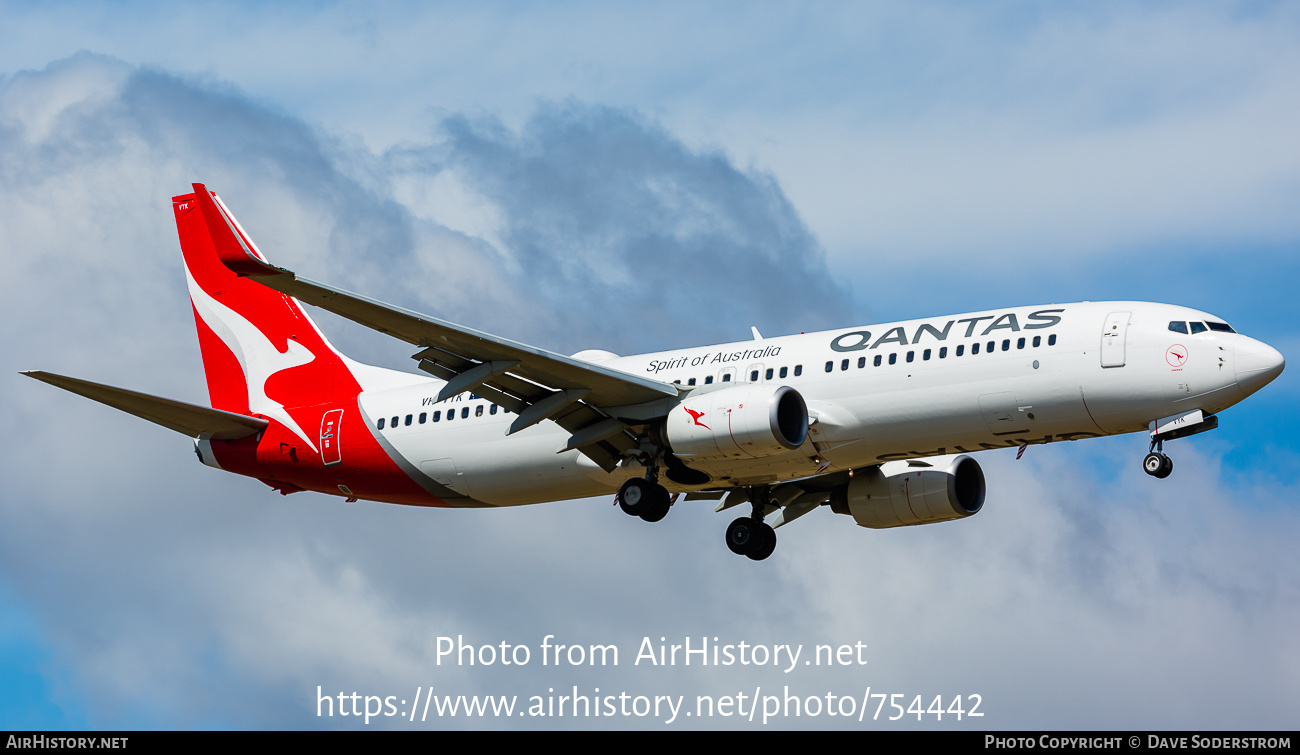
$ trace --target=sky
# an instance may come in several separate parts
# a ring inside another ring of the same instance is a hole
[[[760,564],[732,556],[721,541],[728,518],[705,503],[680,506],[654,527],[621,514],[607,497],[490,511],[424,510],[304,494],[282,497],[257,482],[201,466],[184,437],[17,375],[37,368],[203,404],[207,397],[169,201],[199,180],[216,190],[271,259],[309,277],[564,354],[595,347],[624,354],[773,335],[990,308],[1082,300],[1152,300],[1203,308],[1291,357],[1300,351],[1294,291],[1300,272],[1300,11],[1287,3],[446,3],[116,4],[0,2],[0,381],[4,450],[0,462],[0,727],[30,729],[421,728],[1296,729],[1300,698],[1300,502],[1295,369],[1222,416],[1218,430],[1167,445],[1178,467],[1162,482],[1140,472],[1146,441],[1139,434],[979,455],[990,490],[980,515],[958,522],[874,532],[820,510],[781,530],[776,554]],[[415,695],[598,696],[815,696],[857,706],[870,692],[978,705],[983,717],[866,715],[680,716],[370,718],[318,715],[321,694],[409,698]],[[865,664],[801,667],[634,664],[641,642],[682,642],[727,644],[865,646]],[[362,361],[410,371],[408,346],[320,312],[316,319],[339,349]],[[619,647],[618,666],[542,666],[542,641]],[[528,664],[454,665],[438,649],[458,637],[473,646],[527,646]]]

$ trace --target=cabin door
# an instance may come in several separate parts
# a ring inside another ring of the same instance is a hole
[[[1102,368],[1121,367],[1125,366],[1125,350],[1126,334],[1131,312],[1117,312],[1107,315],[1101,341],[1101,364]]]
[[[335,409],[325,413],[322,417],[320,433],[320,446],[322,459],[326,467],[341,464],[340,432],[341,420],[344,409]]]

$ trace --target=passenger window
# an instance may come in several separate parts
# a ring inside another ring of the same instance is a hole
[[[1041,336],[1035,336],[1032,342],[1032,346],[1036,348],[1041,345]]]
[[[475,416],[480,418],[483,414],[484,406],[480,404],[480,405],[476,406],[475,411]]]
[[[390,421],[390,428],[394,429],[398,427],[399,423],[399,417],[393,416]]]
[[[774,372],[773,368],[768,368],[765,373],[765,379],[770,380],[773,378]]]
[[[750,375],[751,382],[758,382],[759,378],[759,371],[753,370]]]
[[[1207,329],[1203,323],[1199,322],[1191,322],[1190,324],[1191,334],[1198,334],[1206,331]]]
[[[787,377],[788,371],[787,367],[780,368],[779,377],[783,379]]]
[[[461,411],[461,418],[463,419],[468,418],[469,414],[469,407],[464,407]]]
[[[496,415],[498,410],[498,405],[492,404],[489,410],[489,415]]]
[[[688,385],[691,386],[695,386],[696,384],[696,378],[693,377],[688,380]]]
[[[888,361],[890,365],[896,364],[897,358],[897,353],[890,353]]]
[[[1024,337],[1020,337],[1017,342],[1017,349],[1021,349],[1025,348],[1026,344],[1026,340]]]
[[[794,372],[795,377],[801,376],[802,372],[802,365],[796,365]]]
[[[377,425],[377,429],[382,431],[385,427],[385,418],[379,418]]]
[[[972,355],[978,354],[980,351],[980,345],[977,341],[977,343],[972,344],[971,351]]]
[[[878,354],[874,358],[873,365],[877,367],[881,366],[882,360],[882,356]]]
[[[864,368],[866,365],[866,357],[864,356],[859,358],[858,363],[858,368]]]
[[[1182,321],[1171,321],[1168,328],[1170,331],[1184,334],[1188,334],[1187,322]]]
[[[441,418],[441,411],[434,411],[433,418],[433,422],[439,422]]]
[[[409,414],[405,416],[404,426],[409,426],[413,423],[413,415]]]
[[[963,356],[965,347],[963,345],[959,345],[956,350],[955,355],[958,357]]]
[[[674,385],[679,385],[681,384],[681,380],[679,379],[677,379],[672,381]]]
[[[825,372],[829,373],[833,371],[833,361],[827,361],[825,365]]]
[[[914,361],[914,351],[909,351],[906,355],[906,360],[909,364]]]
[[[418,420],[419,424],[425,424],[427,420],[427,412],[421,412]]]
[[[841,361],[841,370],[848,370],[849,366],[849,362],[848,358]]]
[[[713,381],[713,375],[709,375],[705,377],[705,385],[711,384]]]
[[[1007,352],[1010,348],[1010,339],[1005,339],[1002,343],[1002,350]]]
[[[1055,345],[1057,340],[1057,335],[1053,334],[1049,336],[1048,343],[1049,346]]]
[[[986,345],[986,353],[994,353],[996,346],[996,341],[989,341]]]
[[[939,359],[945,359],[947,355],[947,351],[948,351],[947,347],[941,347],[939,351]]]
[[[447,411],[447,421],[451,421],[455,419],[455,410],[453,409]]]
[[[730,382],[731,378],[731,374],[727,373],[722,376],[722,382]]]
[[[927,349],[923,351],[923,360],[929,361],[931,357],[931,349]]]

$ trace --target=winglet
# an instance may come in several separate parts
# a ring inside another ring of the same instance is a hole
[[[218,198],[201,183],[194,183],[195,199],[203,215],[218,257],[224,265],[239,276],[261,276],[282,274],[288,272],[270,265]]]

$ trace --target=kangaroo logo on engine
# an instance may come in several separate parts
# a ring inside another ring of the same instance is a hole
[[[704,416],[704,412],[698,412],[689,408],[683,407],[686,412],[691,415],[693,423],[698,426],[708,429],[712,429],[700,422],[700,418]]]

